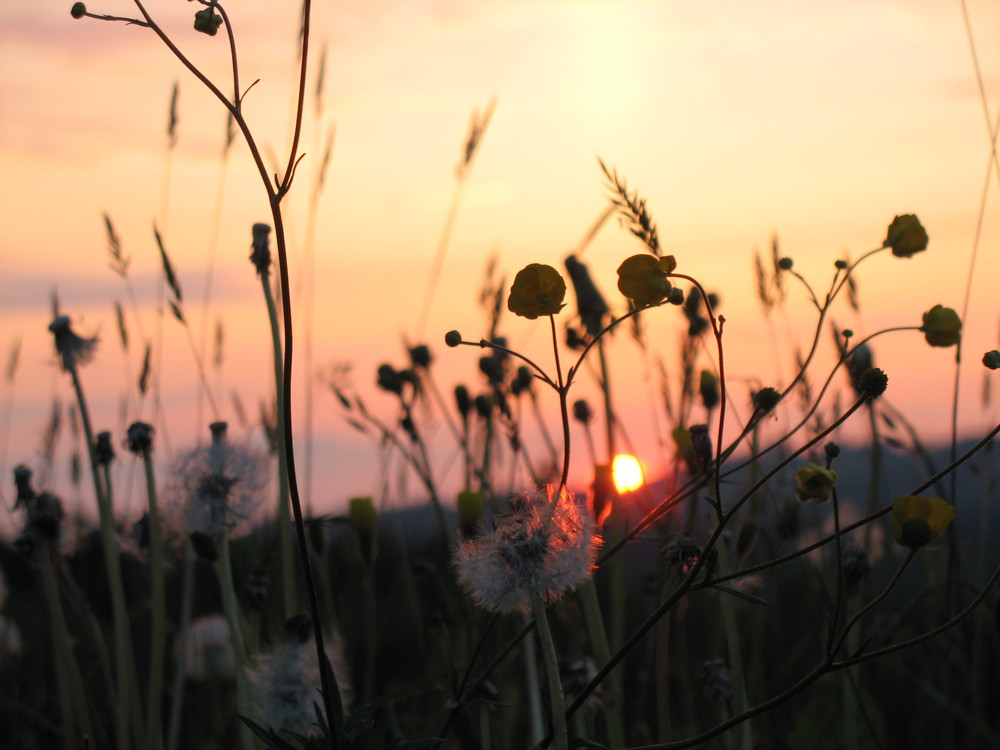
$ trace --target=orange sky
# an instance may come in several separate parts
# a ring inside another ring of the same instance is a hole
[[[484,320],[475,303],[487,257],[496,252],[508,278],[529,261],[559,265],[608,200],[596,156],[614,166],[647,200],[667,249],[689,273],[723,295],[730,372],[739,384],[754,376],[776,383],[790,372],[789,345],[778,368],[773,340],[805,342],[814,319],[802,292],[792,287],[788,310],[769,333],[754,293],[750,254],[777,233],[783,250],[818,288],[826,288],[833,259],[877,247],[893,214],[917,212],[931,235],[929,251],[907,262],[879,255],[860,271],[861,315],[837,307],[837,323],[868,333],[890,325],[919,325],[921,313],[937,302],[961,309],[988,162],[989,136],[959,4],[909,0],[852,2],[587,2],[540,0],[317,4],[313,50],[328,49],[322,114],[310,104],[303,144],[307,157],[289,203],[295,292],[303,300],[308,193],[326,131],[335,124],[336,144],[316,227],[314,365],[352,361],[359,392],[388,419],[391,404],[370,386],[380,361],[403,364],[402,335],[435,344],[442,388],[475,380],[476,350],[444,350],[440,336],[452,327],[478,338]],[[224,417],[236,422],[227,393],[236,391],[253,415],[268,385],[266,324],[257,281],[247,260],[251,223],[266,219],[266,203],[244,148],[234,148],[221,181],[222,111],[146,29],[69,18],[69,3],[8,0],[0,6],[0,168],[3,172],[0,245],[0,355],[20,338],[21,361],[14,384],[0,383],[0,428],[8,433],[2,468],[34,459],[52,395],[71,396],[53,365],[47,326],[53,288],[79,328],[105,340],[97,362],[85,372],[99,423],[119,427],[119,398],[139,367],[135,350],[127,367],[118,345],[112,300],[127,301],[126,287],[108,268],[102,212],[110,213],[132,261],[130,275],[152,337],[159,265],[150,227],[157,221],[181,279],[192,329],[200,331],[206,260],[217,243],[210,321],[224,321],[227,364],[213,379]],[[297,23],[288,3],[241,3],[231,8],[245,87],[260,78],[246,99],[246,115],[263,143],[281,155],[287,147]],[[980,407],[982,351],[997,347],[1000,210],[996,173],[987,200],[966,334],[962,426],[969,435],[996,421],[997,407]],[[953,354],[927,348],[917,333],[878,344],[876,359],[892,378],[890,395],[929,437],[940,437],[949,412]],[[344,428],[332,398],[317,394],[317,503],[334,503],[378,487],[374,447]],[[430,266],[454,187],[453,173],[471,112],[496,98],[497,108],[468,183],[426,330],[416,330]],[[165,398],[173,406],[168,430],[173,451],[194,441],[192,394],[196,387],[187,340],[173,320],[164,321]],[[225,40],[192,33],[190,3],[160,0],[147,7],[214,80],[226,81]],[[614,342],[621,411],[638,444],[652,440],[649,390],[626,335]],[[994,2],[969,0],[968,7],[991,118],[1000,117],[1000,11]],[[626,232],[609,223],[584,256],[609,300],[621,310],[613,269],[640,248]],[[510,340],[543,362],[551,361],[541,323],[507,319]],[[676,317],[663,310],[650,332],[669,366],[675,360]],[[173,81],[180,82],[178,142],[168,161],[164,128]],[[135,14],[127,0],[87,3],[94,13]],[[220,183],[224,186],[216,244],[212,236]]]

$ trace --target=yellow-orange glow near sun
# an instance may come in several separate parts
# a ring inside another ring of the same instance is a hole
[[[643,485],[643,469],[638,459],[630,455],[620,454],[615,456],[612,469],[615,486],[619,493],[631,492]]]

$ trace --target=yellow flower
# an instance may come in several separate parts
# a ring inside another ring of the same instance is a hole
[[[911,548],[917,548],[925,546],[947,528],[954,518],[955,512],[953,506],[941,498],[906,495],[897,498],[892,505],[892,520],[894,537],[898,543]]]
[[[660,258],[647,254],[630,256],[620,266],[617,271],[619,277],[618,287],[622,294],[632,300],[637,308],[659,303],[670,295],[671,285],[666,277],[677,266],[673,255]]]
[[[836,472],[815,463],[809,463],[804,467],[800,468],[796,473],[797,483],[796,495],[799,500],[803,502],[814,500],[822,502],[830,499],[832,490],[838,480]]]
[[[915,214],[905,214],[896,216],[888,228],[886,237],[882,247],[890,247],[894,256],[908,258],[926,249],[928,242],[928,234]]]
[[[923,314],[923,324],[920,329],[924,334],[928,344],[935,347],[950,347],[959,343],[961,335],[962,323],[958,315],[953,309],[944,307],[940,305],[936,305]]]
[[[531,319],[535,319],[543,315],[555,315],[561,310],[566,291],[566,285],[564,279],[556,269],[550,266],[541,264],[530,264],[518,272],[513,282],[508,300],[508,309],[517,315]]]

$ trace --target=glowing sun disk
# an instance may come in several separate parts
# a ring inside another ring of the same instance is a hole
[[[614,482],[619,493],[631,492],[643,485],[643,469],[638,459],[630,455],[620,454],[615,456],[612,469]]]

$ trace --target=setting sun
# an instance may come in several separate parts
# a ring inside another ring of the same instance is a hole
[[[625,454],[620,454],[614,457],[613,466],[613,477],[616,488],[619,493],[632,492],[643,485],[643,467],[636,457]]]

